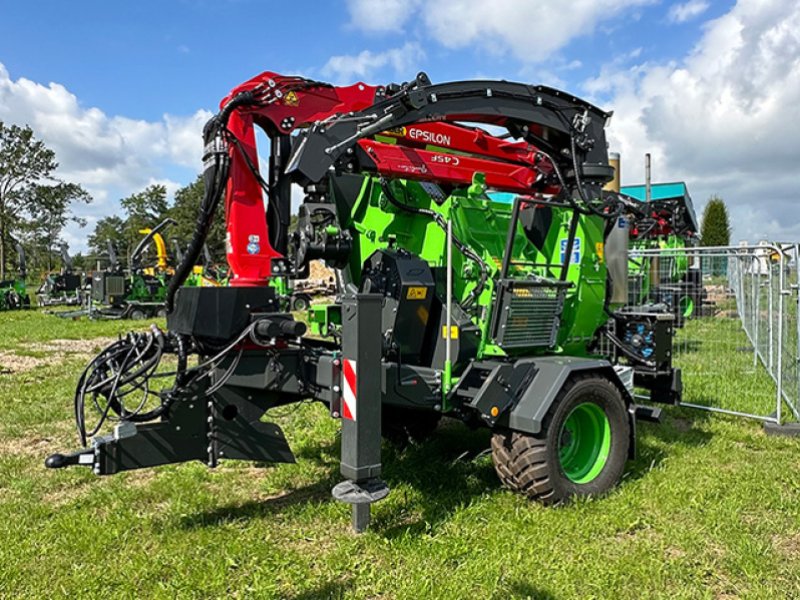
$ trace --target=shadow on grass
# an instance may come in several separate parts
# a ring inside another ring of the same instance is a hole
[[[387,443],[383,445],[383,477],[391,489],[409,485],[418,497],[411,501],[413,513],[411,517],[403,510],[375,514],[371,529],[389,538],[422,533],[447,521],[456,510],[484,494],[501,488],[488,453],[491,432],[487,430],[471,431],[457,423],[446,421],[429,441],[400,448]],[[324,475],[316,482],[272,497],[219,507],[209,511],[186,516],[181,520],[184,528],[209,527],[236,520],[266,518],[292,506],[300,504],[333,502],[330,489],[342,479],[337,460],[330,459],[339,455],[339,439],[305,446],[297,450],[297,457],[324,466]],[[648,434],[639,436],[636,458],[628,464],[625,480],[640,479],[669,455],[669,443],[703,446],[711,439],[711,433],[695,425],[710,417],[701,411],[670,408],[661,425],[638,426]],[[534,597],[548,597],[536,590],[525,594]],[[654,438],[658,441],[654,444],[648,441]]]
[[[533,600],[554,600],[558,597],[547,591],[542,590],[524,581],[511,581],[508,587],[508,590],[511,597],[518,598],[523,598]]]
[[[305,591],[289,597],[292,600],[328,600],[341,599],[347,597],[353,586],[352,582],[348,580],[344,582],[328,582],[314,589]]]
[[[703,446],[710,442],[713,436],[711,432],[699,426],[711,418],[712,414],[706,411],[675,406],[665,408],[662,414],[662,422],[658,424],[637,423],[636,455],[634,459],[630,461],[626,470],[624,481],[636,480],[645,477],[649,471],[656,467],[671,453],[670,448],[674,445],[679,444],[685,446]],[[649,441],[654,438],[655,444]]]

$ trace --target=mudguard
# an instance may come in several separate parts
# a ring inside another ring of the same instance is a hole
[[[501,361],[484,361],[473,363],[461,379],[453,396],[469,397],[469,406],[479,412],[483,420],[491,427],[499,426],[535,435],[542,431],[543,422],[550,408],[572,373],[590,371],[603,374],[619,388],[627,405],[633,407],[633,397],[610,363],[603,359],[568,356],[544,356],[519,359],[513,362]]]

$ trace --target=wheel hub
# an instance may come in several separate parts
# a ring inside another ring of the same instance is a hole
[[[559,459],[562,470],[571,482],[581,484],[589,483],[598,477],[607,463],[611,443],[610,424],[604,410],[598,405],[592,402],[584,402],[574,407],[567,416],[559,434]]]

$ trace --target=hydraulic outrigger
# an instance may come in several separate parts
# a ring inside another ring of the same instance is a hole
[[[389,493],[381,478],[381,433],[419,437],[431,432],[443,414],[492,431],[493,461],[505,486],[545,503],[605,491],[617,483],[634,448],[636,417],[658,419],[658,410],[634,404],[627,367],[616,367],[595,349],[626,288],[627,236],[624,199],[601,188],[611,178],[604,129],[609,114],[571,95],[547,87],[500,81],[474,81],[432,84],[424,74],[403,85],[336,87],[316,81],[266,72],[234,89],[205,128],[205,193],[193,238],[167,293],[168,330],[128,335],[96,356],[80,378],[75,395],[76,420],[83,450],[47,458],[49,468],[83,463],[101,474],[198,459],[213,467],[223,458],[293,463],[294,457],[279,426],[261,420],[268,409],[310,398],[320,401],[342,424],[342,482],[333,495],[353,505],[353,526],[360,531],[369,523],[369,504]],[[313,259],[323,259],[341,278],[339,300],[320,312],[315,327],[331,339],[305,337],[306,325],[280,309],[270,277],[303,278]],[[224,288],[181,287],[196,263],[223,195],[232,286]],[[157,392],[149,382],[166,354],[177,356],[174,386]],[[294,182],[306,191],[296,232],[289,236],[290,186]],[[267,177],[259,174],[254,126],[264,129],[271,143]],[[494,189],[515,194],[513,204],[495,201],[487,194]],[[97,422],[87,422],[86,402],[101,408]],[[110,434],[98,435],[109,417],[119,420]],[[199,355],[199,366],[189,367],[191,354]],[[495,136],[478,124],[506,132]]]

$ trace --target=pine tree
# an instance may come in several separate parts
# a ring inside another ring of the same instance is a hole
[[[727,208],[723,199],[715,195],[711,197],[705,207],[703,214],[701,230],[701,241],[704,246],[726,246],[730,244],[731,230]]]

